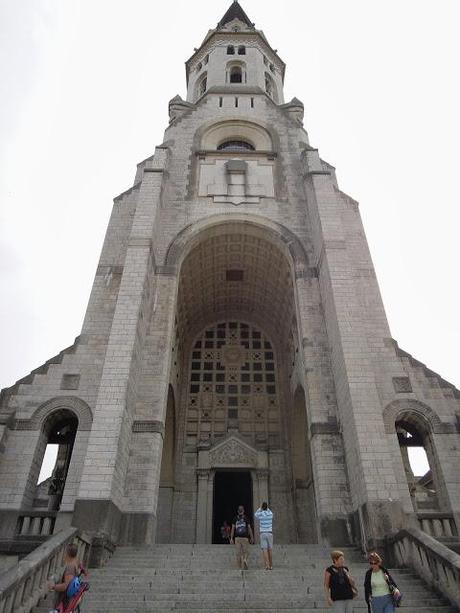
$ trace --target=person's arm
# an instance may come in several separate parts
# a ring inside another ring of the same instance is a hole
[[[252,528],[250,523],[248,521],[248,530],[250,537],[250,544],[254,543],[254,538]]]
[[[70,572],[69,574],[67,567],[66,569],[67,573],[67,574],[64,575],[64,581],[60,583],[50,585],[50,590],[53,591],[60,592],[64,592],[66,591],[69,584],[72,580],[75,575]]]
[[[332,606],[333,602],[331,598],[330,591],[330,578],[331,578],[330,574],[326,568],[324,576],[324,587],[326,603],[329,605],[327,606]]]
[[[385,569],[384,572],[384,574],[387,580],[388,585],[392,587],[395,592],[399,593],[400,591],[396,583],[391,575],[387,569]]]
[[[234,539],[235,524],[232,524],[230,536],[230,543],[233,543]]]
[[[255,518],[258,519],[259,519],[262,513],[260,506],[254,514]]]
[[[364,584],[365,596],[365,600],[368,605],[368,610],[370,611],[371,588],[371,576],[372,570],[369,570],[366,572]]]

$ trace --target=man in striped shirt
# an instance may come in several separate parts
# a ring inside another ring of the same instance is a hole
[[[272,570],[272,559],[273,537],[272,527],[273,517],[273,513],[268,507],[267,502],[263,502],[261,506],[255,513],[255,518],[259,521],[260,543],[262,551],[264,564],[266,570]]]

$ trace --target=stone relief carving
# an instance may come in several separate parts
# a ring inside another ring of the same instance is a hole
[[[237,439],[231,438],[226,441],[210,452],[210,459],[212,465],[238,464],[243,465],[256,465],[257,459],[256,452],[253,452]]]

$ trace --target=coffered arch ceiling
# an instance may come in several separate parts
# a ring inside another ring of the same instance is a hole
[[[223,232],[208,234],[204,233],[203,239],[190,250],[181,267],[178,302],[178,326],[182,333],[188,336],[216,319],[237,318],[258,323],[269,333],[281,339],[287,339],[294,313],[294,298],[291,268],[285,254],[273,243],[257,234],[238,232],[234,225]]]

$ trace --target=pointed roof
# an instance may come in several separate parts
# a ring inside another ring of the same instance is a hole
[[[229,8],[217,25],[217,29],[224,27],[228,23],[235,19],[237,19],[246,24],[248,27],[253,28],[254,24],[250,20],[240,5],[238,0],[234,0]]]

